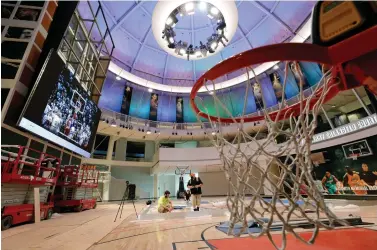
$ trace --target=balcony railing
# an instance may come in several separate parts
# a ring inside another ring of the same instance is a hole
[[[102,121],[106,121],[110,124],[117,125],[118,126],[122,124],[128,127],[130,126],[136,126],[140,128],[168,129],[179,130],[192,130],[207,129],[205,128],[211,129],[211,122],[182,123],[170,122],[155,121],[134,117],[116,112],[103,108],[101,108],[102,112],[101,119]],[[262,116],[264,112],[270,113],[279,110],[279,104],[266,108],[265,111],[258,111],[244,116],[246,117],[251,117]],[[291,106],[299,101],[299,96],[296,96],[289,99],[285,100],[286,105]],[[305,97],[310,96],[315,90],[318,84],[303,91]],[[231,126],[231,124],[226,124],[222,123],[221,126]],[[214,126],[219,127],[219,123],[214,123]]]

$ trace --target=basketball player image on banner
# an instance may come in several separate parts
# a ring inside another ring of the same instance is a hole
[[[280,81],[280,78],[276,72],[273,73],[269,75],[269,76],[271,80],[274,91],[277,99],[279,103],[282,101],[283,93],[283,87]]]
[[[131,102],[133,88],[129,86],[125,86],[124,94],[123,96],[121,108],[121,113],[124,114],[128,115],[129,113],[130,106]]]
[[[177,98],[176,96],[176,119],[177,123],[182,123],[184,122],[183,113],[183,98],[178,96]]]
[[[150,100],[150,105],[149,120],[151,120],[156,121],[157,119],[158,103],[158,94],[152,92]]]
[[[261,87],[259,83],[255,82],[252,86],[253,91],[256,105],[257,110],[261,110],[263,106],[263,102],[262,95]]]
[[[289,67],[293,74],[295,78],[295,80],[299,87],[300,79],[304,80],[303,81],[303,89],[306,89],[310,87],[310,86],[305,75],[302,72],[302,78],[301,78],[297,67],[299,66],[299,63],[290,62],[289,65]]]

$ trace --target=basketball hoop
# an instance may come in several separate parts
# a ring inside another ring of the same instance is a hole
[[[228,234],[232,234],[236,224],[241,224],[241,229],[236,236],[248,231],[248,220],[252,219],[260,225],[262,231],[257,234],[248,233],[250,237],[268,236],[273,245],[278,249],[286,249],[286,233],[291,233],[302,242],[312,244],[317,236],[320,228],[332,229],[335,221],[346,226],[345,221],[339,219],[325,204],[323,196],[311,174],[313,167],[310,148],[317,122],[317,117],[321,110],[322,105],[341,91],[360,86],[347,86],[342,64],[376,50],[377,44],[373,39],[377,37],[377,28],[373,28],[330,47],[321,47],[313,44],[297,43],[276,44],[249,50],[219,63],[200,77],[193,87],[190,97],[191,105],[201,123],[203,118],[208,120],[215,133],[206,133],[219,152],[224,172],[229,183],[229,190],[226,203],[230,213],[230,220]],[[281,75],[281,100],[274,111],[266,108],[267,103],[261,86],[261,109],[256,115],[249,115],[245,112],[248,102],[249,91],[257,85],[262,86],[262,76],[255,74],[253,67],[262,63],[278,61],[287,62]],[[246,78],[242,113],[240,117],[234,116],[226,106],[215,87],[214,80],[237,70],[246,70]],[[299,61],[330,65],[330,69],[323,76],[317,84],[311,87],[310,91],[304,90],[305,79]],[[288,81],[288,71],[293,66],[297,75],[298,94],[294,104],[285,98]],[[292,222],[299,217],[303,218],[314,227],[311,239],[304,239],[295,231]],[[197,97],[198,90],[205,88],[211,94],[214,102],[215,111],[210,112],[201,98]],[[276,220],[283,224],[281,246],[279,247],[271,235]],[[236,123],[234,140],[230,141],[223,128],[226,123]],[[250,135],[245,122],[266,121],[253,129],[254,134]],[[272,201],[266,201],[261,194],[266,191],[272,193]],[[266,138],[260,141],[257,136],[265,130],[269,131]],[[287,142],[278,144],[276,138],[281,135],[285,136]],[[281,172],[277,175],[272,172],[272,167],[277,165]],[[314,213],[309,214],[304,211],[309,207]],[[323,223],[323,219],[327,219],[329,224]],[[251,194],[251,198],[247,198],[246,194]]]
[[[352,160],[357,160],[358,156],[360,155],[356,153],[357,154],[351,154],[350,157]]]

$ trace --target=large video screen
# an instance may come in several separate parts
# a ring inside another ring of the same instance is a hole
[[[101,112],[97,106],[90,98],[87,93],[81,86],[69,69],[65,67],[65,64],[56,52],[51,52],[43,67],[26,105],[19,121],[19,126],[50,141],[86,157],[90,157],[90,153],[100,118]]]

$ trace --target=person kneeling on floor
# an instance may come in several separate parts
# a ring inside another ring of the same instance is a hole
[[[173,206],[171,201],[169,197],[170,195],[170,193],[167,189],[164,194],[164,196],[161,196],[158,201],[158,212],[160,213],[164,213],[171,212],[173,210]]]

